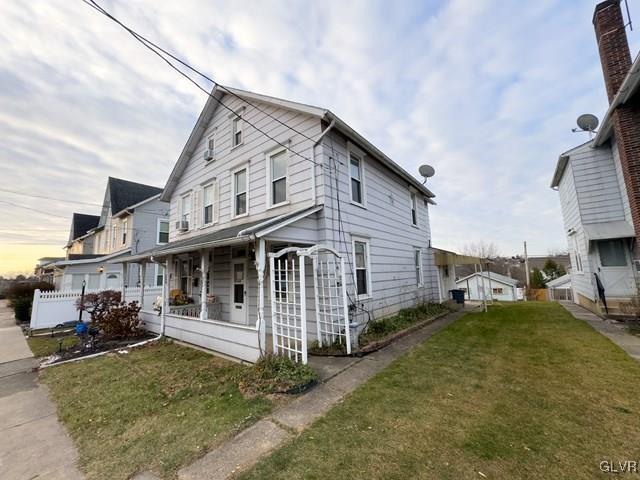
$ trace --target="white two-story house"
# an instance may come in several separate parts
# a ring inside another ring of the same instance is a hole
[[[430,242],[429,208],[434,196],[425,186],[329,110],[236,89],[214,88],[159,198],[170,203],[169,244],[126,258],[125,262],[167,266],[166,308],[161,315],[147,313],[145,317],[149,329],[241,359],[254,361],[266,347],[299,355],[309,341],[326,337],[324,329],[333,329],[333,336],[347,336],[351,345],[365,324],[421,302],[439,301],[438,282]]]
[[[81,290],[83,283],[88,290],[120,289],[124,286],[139,286],[140,282],[139,270],[123,270],[123,264],[117,260],[169,242],[169,204],[159,199],[162,189],[155,187],[125,180],[109,177],[100,215],[73,214],[69,240],[66,246],[66,258],[53,263],[56,288],[60,290]],[[154,268],[145,273],[145,285],[155,286],[162,282],[162,275]]]

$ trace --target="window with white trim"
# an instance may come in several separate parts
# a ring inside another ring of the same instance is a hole
[[[583,265],[578,243],[576,236],[573,236],[574,257],[575,267],[577,272],[583,272]]]
[[[116,246],[117,238],[117,227],[114,223],[111,227],[111,247],[113,250]]]
[[[417,197],[416,193],[412,192],[411,191],[410,195],[411,217],[412,225],[417,226],[418,222],[417,217]]]
[[[163,286],[164,279],[163,270],[164,267],[158,264],[155,264],[155,285],[158,286]]]
[[[371,292],[370,283],[370,273],[369,246],[369,242],[363,239],[353,239],[354,264],[356,295],[359,299],[369,297]]]
[[[191,229],[191,224],[190,219],[191,221],[192,200],[191,193],[181,196],[181,207],[180,211],[181,213],[180,217],[182,222],[187,222],[188,226],[188,229]]]
[[[157,244],[165,244],[169,242],[169,220],[164,220],[158,219],[157,238]]]
[[[126,245],[127,239],[128,221],[129,220],[125,219],[122,224],[122,236],[121,241],[122,239],[122,245]]]
[[[288,185],[287,172],[287,150],[280,150],[272,154],[268,157],[270,176],[270,202],[271,206],[283,203],[287,201],[287,189]]]
[[[235,216],[245,215],[247,212],[247,168],[234,172],[234,176],[234,212]]]
[[[212,183],[207,185],[203,189],[203,222],[204,226],[213,224],[214,220],[214,184]]]
[[[238,146],[243,143],[243,124],[242,113],[235,113],[232,118],[232,147]]]
[[[208,136],[207,143],[207,148],[210,152],[212,160],[214,157],[215,159],[216,139],[216,132],[214,131],[215,132]]]
[[[492,288],[492,290],[493,294],[500,295],[502,295],[504,293],[504,289],[502,288]]]
[[[414,251],[414,263],[416,275],[416,286],[423,286],[423,281],[422,258],[422,253],[420,249],[416,248]]]
[[[350,178],[351,198],[352,202],[362,205],[364,204],[364,200],[362,180],[362,161],[360,157],[351,152],[350,155],[350,164],[349,166]]]

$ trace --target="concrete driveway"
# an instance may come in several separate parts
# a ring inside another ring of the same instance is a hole
[[[63,426],[58,422],[54,404],[49,400],[47,389],[38,383],[38,374],[32,369],[39,364],[33,357],[20,328],[16,326],[12,314],[4,300],[0,301],[0,478],[23,480],[43,479],[60,480],[74,480],[83,478],[76,466],[77,454],[71,440]]]

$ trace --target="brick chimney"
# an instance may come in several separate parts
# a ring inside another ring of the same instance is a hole
[[[626,34],[625,24],[620,5],[620,0],[607,0],[598,4],[595,8],[593,20],[609,102],[611,104],[631,67],[632,62]],[[611,114],[614,135],[617,143],[623,175],[629,201],[636,237],[640,236],[640,98],[635,98],[623,105],[619,105]],[[638,241],[635,248],[638,250]]]

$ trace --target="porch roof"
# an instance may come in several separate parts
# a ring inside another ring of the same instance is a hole
[[[124,261],[134,263],[152,257],[163,257],[167,255],[183,253],[203,248],[229,245],[246,242],[254,236],[261,236],[262,231],[270,232],[287,225],[297,220],[308,216],[322,209],[321,205],[302,209],[287,214],[265,218],[232,226],[213,232],[174,242],[127,257]],[[115,261],[111,263],[121,263],[121,261]]]

